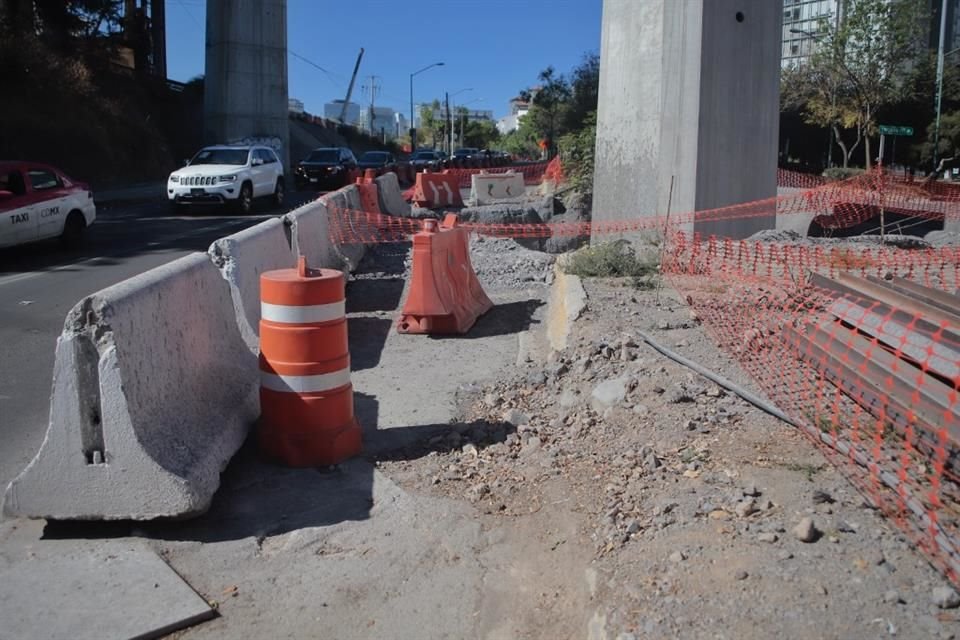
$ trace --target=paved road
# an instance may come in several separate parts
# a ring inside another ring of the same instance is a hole
[[[10,481],[30,460],[41,444],[47,424],[55,344],[68,310],[84,296],[194,251],[205,251],[212,241],[290,209],[310,198],[312,194],[288,194],[288,203],[278,210],[261,204],[253,216],[240,217],[213,210],[182,216],[172,214],[165,202],[158,200],[98,206],[98,220],[90,229],[84,249],[74,253],[63,252],[55,241],[0,250],[0,495]]]

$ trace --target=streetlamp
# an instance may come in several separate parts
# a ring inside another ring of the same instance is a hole
[[[473,90],[473,88],[464,88],[453,93],[447,94],[447,105],[446,103],[447,111],[448,143],[448,151],[451,155],[453,151],[453,130],[451,118],[451,113],[450,98],[453,98],[457,95],[464,92]],[[461,146],[462,144],[462,136],[461,138]],[[454,109],[455,107],[455,101],[454,103]]]
[[[411,151],[416,151],[416,129],[414,116],[413,77],[431,68],[439,66],[444,66],[445,62],[436,62],[410,74],[410,109],[411,143]]]

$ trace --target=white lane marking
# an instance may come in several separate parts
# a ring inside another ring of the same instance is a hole
[[[350,384],[350,368],[345,368],[331,373],[301,376],[272,374],[260,371],[261,385],[265,388],[277,392],[310,393],[329,391]]]
[[[345,317],[345,300],[326,304],[298,306],[273,304],[261,301],[261,319],[278,323],[295,324],[327,322]]]
[[[33,271],[4,277],[0,279],[0,286],[11,284],[34,277],[50,273],[66,270],[98,260],[104,259],[98,256],[86,259],[76,262],[58,266],[54,268],[42,271]]]
[[[0,278],[0,286],[11,284],[35,277],[67,270],[100,260],[106,259],[109,256],[97,256],[39,271],[32,271]],[[185,234],[170,236],[147,244],[146,247],[151,247],[156,246],[177,240],[189,238],[216,229],[232,226],[231,224],[215,224],[193,230]],[[232,224],[241,220],[232,220]]]

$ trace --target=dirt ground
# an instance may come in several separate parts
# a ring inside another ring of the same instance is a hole
[[[568,349],[561,353],[536,352],[515,367],[460,394],[461,425],[452,434],[414,445],[401,459],[379,462],[379,469],[409,492],[469,502],[483,528],[503,538],[498,562],[510,564],[510,583],[486,585],[494,593],[478,620],[477,637],[488,638],[876,638],[954,638],[958,632],[958,598],[948,584],[854,488],[801,433],[645,346],[631,331],[644,330],[662,344],[747,387],[752,387],[735,363],[716,349],[673,290],[640,291],[621,280],[585,280],[589,307],[574,328]]]

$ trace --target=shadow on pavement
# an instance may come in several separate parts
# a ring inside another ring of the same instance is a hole
[[[194,519],[183,521],[144,522],[122,521],[100,522],[48,521],[41,539],[99,539],[131,536],[175,541],[218,542],[279,535],[303,528],[328,526],[347,521],[368,520],[373,503],[374,462],[385,460],[414,460],[434,452],[457,450],[472,442],[479,450],[505,440],[515,430],[510,424],[481,422],[419,425],[378,430],[379,404],[375,396],[354,393],[355,414],[363,427],[364,447],[361,455],[340,465],[321,468],[287,468],[263,460],[259,454],[253,434],[234,457],[221,477],[221,485],[208,512]]]
[[[388,318],[358,317],[348,317],[348,338],[351,367],[352,372],[376,367],[379,363],[387,339],[392,326],[392,320]]]
[[[527,330],[531,325],[540,323],[534,317],[538,309],[546,303],[540,299],[533,298],[526,300],[495,305],[492,309],[478,319],[474,325],[466,334],[446,336],[431,336],[432,339],[473,339],[515,334]]]

